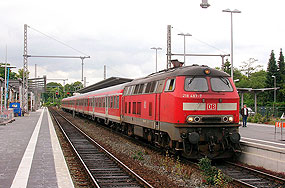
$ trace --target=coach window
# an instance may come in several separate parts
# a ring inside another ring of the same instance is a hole
[[[125,95],[129,95],[130,89],[131,89],[130,86],[127,86],[125,90],[126,90],[126,91]]]
[[[175,79],[174,78],[172,79],[168,79],[166,83],[165,90],[163,91],[171,92],[169,91],[174,91],[175,87]]]
[[[206,78],[198,77],[192,76],[194,77],[188,77],[185,79],[185,83],[184,87],[185,91],[196,91],[203,92],[208,91],[208,86]]]
[[[141,115],[141,102],[138,102],[137,105],[137,114],[140,115]]]
[[[127,115],[127,102],[125,102],[125,112]]]
[[[109,108],[112,108],[113,103],[112,99],[113,98],[109,96]]]
[[[116,106],[116,99],[115,101],[116,97],[115,96],[111,97],[113,98],[113,107],[115,110]]]
[[[156,87],[156,83],[158,82],[154,81],[151,83],[150,93],[153,93]]]
[[[133,85],[132,87],[131,85],[131,90],[130,94],[133,95],[134,95],[135,87],[135,85]]]
[[[139,91],[138,92],[139,94],[143,93],[144,88],[144,84],[140,84],[139,87]]]
[[[151,83],[150,81],[149,83],[147,83],[145,91],[145,93],[150,93]]]
[[[135,87],[134,92],[134,94],[138,94],[139,88],[140,85],[138,83]]]
[[[136,102],[133,102],[133,114],[136,114]]]
[[[149,116],[152,116],[152,102],[149,102]]]
[[[119,96],[117,96],[117,109],[119,109]]]
[[[130,115],[131,112],[131,102],[129,102],[129,110],[128,111]]]
[[[127,95],[128,93],[128,91],[129,87],[125,87],[124,90],[124,95]]]

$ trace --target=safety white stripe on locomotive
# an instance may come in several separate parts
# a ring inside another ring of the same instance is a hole
[[[188,111],[196,111],[194,110],[205,111],[206,109],[206,103],[183,103],[183,110]],[[237,103],[217,103],[217,110],[220,111],[233,110],[237,110]]]
[[[217,110],[223,111],[228,110],[237,110],[237,103],[217,103]]]
[[[196,110],[203,111],[201,110],[206,110],[206,104],[204,103],[183,103],[183,110],[189,110],[191,111]]]

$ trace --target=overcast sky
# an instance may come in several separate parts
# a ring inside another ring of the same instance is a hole
[[[201,0],[80,0],[0,0],[0,62],[5,62],[5,49],[7,44],[8,54],[7,58],[9,63],[18,67],[23,68],[23,37],[24,23],[32,27],[28,29],[28,55],[64,55],[81,56],[85,54],[90,55],[90,59],[85,59],[84,74],[87,78],[88,86],[103,79],[103,66],[107,65],[107,77],[115,76],[133,78],[145,76],[155,71],[155,51],[149,48],[154,47],[160,47],[164,50],[158,51],[158,70],[166,69],[166,33],[167,25],[172,25],[172,53],[183,53],[183,37],[177,35],[181,33],[189,33],[194,36],[186,37],[186,53],[213,54],[230,54],[230,13],[225,13],[221,11],[228,8],[239,10],[243,13],[233,15],[234,35],[234,67],[239,67],[243,61],[253,58],[258,59],[257,64],[263,65],[265,71],[271,50],[273,49],[278,59],[280,50],[285,43],[284,5],[285,1],[279,0],[266,1],[254,0],[208,0],[211,6],[205,10],[200,7]],[[37,64],[38,76],[47,75],[47,78],[68,78],[69,83],[81,80],[81,59],[63,59],[29,58],[28,63],[31,78],[35,76],[35,64]],[[221,66],[221,57],[187,57],[186,65],[196,64],[214,67]],[[41,34],[33,29],[35,29],[53,37],[84,53],[80,53],[57,42]],[[173,57],[182,61],[184,57]]]

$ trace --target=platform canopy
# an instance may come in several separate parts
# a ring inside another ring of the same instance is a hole
[[[258,89],[248,88],[237,88],[237,90],[240,94],[241,92],[241,107],[243,107],[243,94],[246,93],[254,93],[255,103],[255,112],[257,112],[257,94],[261,92],[273,90],[277,90],[281,88],[279,87],[275,87],[277,88],[262,88]]]
[[[82,94],[85,93],[101,89],[108,87],[109,87],[125,83],[130,82],[134,79],[125,78],[115,77],[111,77],[107,79],[106,79],[89,86],[76,91],[77,92]]]

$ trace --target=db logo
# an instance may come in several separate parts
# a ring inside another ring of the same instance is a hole
[[[207,106],[207,110],[216,110],[217,108],[217,104],[213,103],[208,103]]]

